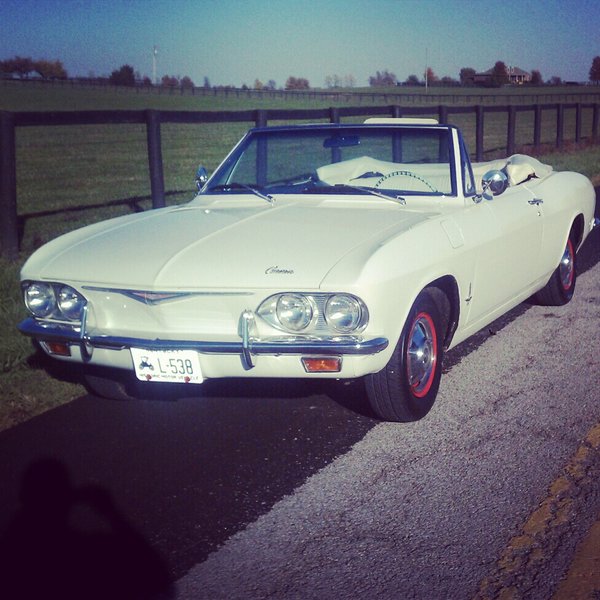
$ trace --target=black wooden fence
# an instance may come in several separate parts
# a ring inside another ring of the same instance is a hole
[[[572,139],[578,144],[582,139],[582,109],[592,109],[592,126],[587,139],[598,141],[600,103],[512,105],[504,106],[451,106],[425,107],[387,106],[337,107],[321,109],[304,109],[288,110],[282,109],[221,112],[215,111],[160,111],[156,110],[134,111],[128,110],[112,111],[0,112],[0,255],[9,258],[16,258],[19,250],[19,235],[16,184],[16,128],[31,126],[109,124],[146,124],[149,171],[153,209],[165,206],[165,196],[161,140],[161,123],[179,123],[191,124],[225,122],[246,122],[265,127],[269,121],[319,120],[326,119],[334,123],[339,122],[342,118],[380,115],[393,117],[436,114],[441,123],[448,122],[450,114],[473,114],[475,118],[475,160],[482,161],[484,155],[485,113],[507,113],[506,155],[514,154],[516,147],[516,118],[518,112],[534,111],[534,129],[531,144],[535,149],[541,146],[542,112],[548,110],[556,111],[556,148],[562,148],[565,139],[564,110],[575,109],[575,131]]]

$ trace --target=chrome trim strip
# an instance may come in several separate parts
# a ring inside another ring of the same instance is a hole
[[[261,340],[249,339],[247,351],[253,354],[313,354],[336,355],[342,354],[357,355],[377,354],[389,346],[389,340],[382,337],[365,340],[354,337],[340,337],[334,338],[317,338],[303,339],[296,337],[289,341],[283,338]],[[88,347],[122,350],[134,347],[152,350],[170,350],[189,349],[211,354],[245,354],[243,341],[223,342],[152,339],[113,336],[93,335],[84,332],[85,342]],[[31,316],[20,323],[17,328],[25,335],[47,341],[61,341],[81,346],[82,334],[74,328],[69,330],[64,328],[50,328],[44,326]]]
[[[149,290],[143,290],[101,287],[85,285],[81,289],[98,292],[120,294],[144,304],[153,305],[183,298],[195,296],[222,297],[252,296],[251,292],[222,292],[218,291],[212,292],[208,291],[196,292],[191,291],[181,292]]]

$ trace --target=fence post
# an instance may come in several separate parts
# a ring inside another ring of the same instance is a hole
[[[557,115],[556,138],[556,146],[559,150],[563,148],[564,134],[564,111],[563,104],[556,104]]]
[[[9,259],[14,259],[18,256],[19,246],[18,223],[16,189],[16,169],[15,132],[14,115],[6,111],[0,111],[0,255]]]
[[[439,105],[438,108],[438,122],[442,124],[444,124],[448,123],[448,107],[443,105]]]
[[[483,105],[476,105],[476,161],[479,162],[483,161],[484,151],[484,112]]]
[[[592,128],[592,139],[594,143],[598,141],[599,120],[600,104],[596,103],[593,105]]]
[[[510,105],[508,108],[508,116],[507,139],[507,157],[515,153],[515,142],[516,120],[516,109],[514,105]]]
[[[576,103],[576,114],[575,137],[575,141],[578,145],[581,140],[582,116],[582,110],[581,103]]]
[[[541,144],[541,124],[542,112],[540,104],[536,104],[534,114],[534,136],[533,143],[535,151],[539,151]]]
[[[263,109],[259,109],[255,111],[255,126],[258,127],[266,127],[268,122],[267,115],[267,111]]]
[[[335,123],[339,124],[340,122],[340,118],[339,109],[336,107],[331,107],[329,108],[330,118],[330,123]]]
[[[145,111],[146,118],[147,140],[150,181],[151,186],[152,204],[153,208],[160,208],[165,206],[165,194],[161,142],[160,119],[160,113],[155,110],[149,109]]]

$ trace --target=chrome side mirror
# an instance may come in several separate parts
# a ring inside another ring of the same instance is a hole
[[[508,188],[508,179],[505,173],[500,170],[492,170],[485,173],[482,179],[483,198],[490,199],[494,196],[500,195]]]
[[[195,177],[195,181],[197,192],[200,192],[208,180],[208,172],[204,166],[199,166],[196,172]]]

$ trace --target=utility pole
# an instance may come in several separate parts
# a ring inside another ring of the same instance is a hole
[[[428,48],[426,48],[425,59],[425,83],[426,95],[428,92],[428,68],[429,70],[428,63]]]
[[[157,61],[158,47],[154,45],[153,50],[153,84],[158,84],[157,77]]]

